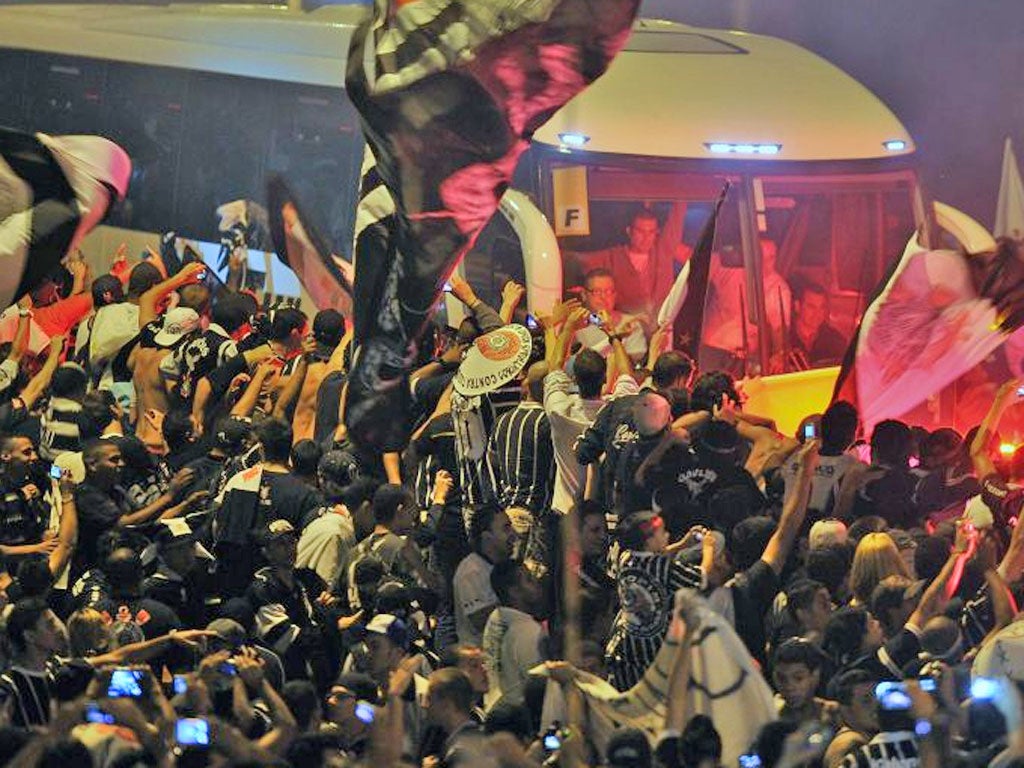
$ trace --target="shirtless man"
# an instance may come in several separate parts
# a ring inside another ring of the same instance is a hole
[[[294,442],[313,438],[316,415],[317,394],[322,381],[331,372],[340,369],[342,362],[342,355],[334,355],[345,334],[345,318],[333,308],[319,311],[313,321],[312,336],[316,346],[309,356],[304,379],[296,404],[292,422]]]
[[[200,317],[192,308],[178,307],[166,313],[160,330],[154,333],[152,324],[141,331],[139,343],[131,353],[128,360],[136,395],[138,414],[136,433],[152,453],[161,454],[166,450],[162,435],[162,420],[169,408],[169,399],[160,367],[161,361],[189,338],[200,328]]]

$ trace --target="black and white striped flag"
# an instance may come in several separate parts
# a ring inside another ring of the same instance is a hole
[[[82,238],[103,219],[115,197],[124,198],[131,173],[131,162],[125,151],[109,140],[93,136],[54,136],[24,133],[0,127],[0,309],[5,308],[32,289],[53,271],[63,257],[80,243]]]
[[[355,276],[354,319],[356,349],[346,405],[346,420],[352,440],[384,450],[400,450],[409,435],[406,376],[443,285],[494,213],[534,132],[562,106],[600,76],[626,42],[640,0],[404,0],[375,0],[373,17],[355,33],[349,53],[345,88],[360,114],[367,147],[354,247]]]

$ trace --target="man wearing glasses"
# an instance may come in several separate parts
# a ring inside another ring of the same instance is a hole
[[[585,275],[583,298],[584,304],[591,314],[590,324],[578,331],[576,338],[584,347],[592,349],[606,357],[611,350],[608,334],[622,334],[622,340],[629,357],[634,360],[643,359],[647,352],[647,341],[640,318],[624,314],[617,309],[617,291],[615,279],[609,270],[602,268],[592,270]]]

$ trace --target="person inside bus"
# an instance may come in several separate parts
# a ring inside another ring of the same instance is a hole
[[[700,369],[725,371],[737,375],[752,373],[746,362],[749,355],[756,355],[759,348],[759,326],[749,321],[752,298],[748,292],[744,265],[728,266],[719,251],[712,255],[700,351]],[[770,355],[769,372],[783,371],[785,329],[789,327],[791,320],[791,290],[786,280],[776,269],[777,247],[771,239],[762,236],[760,240],[764,304],[770,333],[769,342]]]
[[[825,289],[816,283],[806,282],[798,286],[793,305],[794,319],[789,332],[789,359],[786,366],[790,370],[804,370],[840,364],[846,349],[846,339],[829,323],[830,315],[829,297]]]
[[[611,346],[607,335],[595,320],[600,322],[600,325],[626,334],[623,342],[627,353],[633,361],[641,360],[647,353],[647,341],[642,324],[634,317],[618,310],[616,282],[610,270],[598,268],[588,271],[584,278],[583,301],[591,316],[591,323],[577,331],[576,339],[583,347],[591,349],[606,357],[611,353]]]
[[[683,220],[686,204],[674,204],[663,227],[655,211],[642,207],[633,214],[630,224],[625,229],[628,239],[626,243],[598,251],[573,255],[573,260],[580,273],[586,274],[598,268],[607,270],[618,289],[618,308],[622,311],[642,317],[647,325],[653,325],[662,303],[668,295],[675,279],[675,262],[684,263],[689,259],[690,249],[681,243]]]

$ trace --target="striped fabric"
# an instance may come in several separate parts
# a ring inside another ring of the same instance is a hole
[[[492,450],[488,454],[495,468],[493,475],[498,478],[498,501],[503,508],[520,507],[535,513],[550,507],[554,484],[555,463],[550,421],[540,403],[526,402],[499,417],[491,437]]]
[[[76,401],[60,397],[52,397],[41,419],[39,453],[42,458],[51,462],[62,454],[81,450],[79,420],[83,406]]]
[[[51,713],[51,703],[55,673],[59,663],[55,659],[47,663],[45,671],[40,673],[13,666],[0,674],[0,689],[13,700],[12,707],[11,724],[18,727],[27,728],[37,726],[41,727],[49,724]]]
[[[373,17],[354,34],[349,53],[346,89],[361,116],[367,145],[353,251],[358,285],[354,305],[356,351],[345,413],[351,440],[383,450],[400,450],[410,433],[407,378],[417,344],[446,279],[492,216],[534,131],[567,101],[602,74],[626,40],[640,0],[416,0],[395,9],[389,0],[375,0]]]
[[[131,170],[130,159],[121,148],[105,139],[88,136],[51,137],[43,134],[32,135],[0,127],[0,264],[0,309],[7,307],[49,275],[61,260],[105,215],[114,196],[125,197]]]

